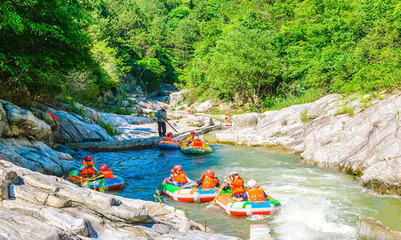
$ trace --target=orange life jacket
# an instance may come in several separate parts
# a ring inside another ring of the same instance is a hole
[[[193,146],[203,146],[203,141],[201,140],[194,140],[193,142]]]
[[[174,181],[176,181],[178,183],[188,183],[186,176],[184,172],[185,171],[183,171],[179,173],[176,173],[172,168],[171,172],[173,176]]]
[[[167,137],[166,136],[165,141],[171,141],[169,142],[173,141],[173,138],[175,137]]]
[[[92,167],[87,167],[83,169],[80,173],[81,176],[90,177],[94,176],[95,175],[94,168]]]
[[[265,201],[266,199],[263,189],[260,188],[260,186],[256,187],[258,188],[252,189],[248,189],[247,192],[249,201]]]
[[[202,189],[210,189],[215,187],[218,182],[217,178],[211,178],[207,176],[205,174],[201,177],[205,179],[204,180],[202,184]]]
[[[230,187],[232,191],[232,195],[239,194],[243,194],[241,193],[245,192],[244,182],[242,178],[240,176],[236,176],[233,182],[230,183]]]
[[[113,173],[111,169],[106,170],[108,171],[102,172],[101,171],[102,176],[103,174],[105,179],[108,178],[113,178]]]
[[[92,165],[93,166],[94,165],[94,161],[92,160],[88,163],[85,161],[82,162],[82,164],[83,166],[88,165]]]

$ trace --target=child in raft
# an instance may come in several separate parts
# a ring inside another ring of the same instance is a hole
[[[205,189],[211,189],[215,187],[220,187],[220,183],[218,178],[214,176],[216,175],[215,174],[214,170],[210,169],[208,169],[205,174],[203,174],[201,178],[196,182],[195,183],[183,186],[182,188],[187,188],[195,186],[195,187]]]
[[[232,191],[232,197],[240,199],[245,192],[244,180],[241,178],[237,172],[231,172],[228,177],[228,180],[226,179],[225,178],[224,183],[228,183],[228,185],[229,186],[225,185],[224,190],[227,190],[229,187]]]
[[[241,198],[234,197],[232,198],[236,201],[252,201],[250,202],[259,201],[265,201],[267,197],[267,195],[260,187],[255,180],[249,180],[247,184],[248,185],[248,189],[243,194]]]
[[[165,139],[165,141],[172,142],[181,142],[178,140],[176,140],[172,132],[168,132],[170,133],[167,133],[167,135]]]
[[[167,183],[175,185],[173,186],[181,187],[189,185],[194,183],[194,181],[188,178],[185,174],[183,170],[181,165],[175,165],[171,171],[171,175],[163,180],[162,183]]]

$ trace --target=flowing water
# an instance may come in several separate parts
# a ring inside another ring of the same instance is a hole
[[[187,211],[189,218],[213,229],[217,232],[239,237],[245,239],[249,239],[249,227],[253,224],[266,224],[270,227],[273,237],[281,240],[292,239],[357,239],[355,227],[356,223],[356,216],[361,215],[371,216],[381,221],[388,227],[393,230],[401,231],[401,198],[376,194],[363,188],[349,176],[332,170],[299,164],[299,157],[266,149],[221,145],[211,145],[214,151],[211,155],[193,156],[185,155],[177,150],[170,150],[150,149],[146,150],[105,153],[92,153],[91,155],[95,160],[97,167],[104,163],[112,168],[115,175],[122,176],[129,185],[117,194],[126,197],[154,201],[155,190],[162,180],[168,176],[173,165],[181,164],[188,177],[196,180],[208,169],[214,169],[221,181],[232,171],[238,172],[246,182],[251,179],[256,180],[268,194],[280,201],[282,205],[282,209],[278,215],[265,218],[255,217],[250,218],[230,216],[217,207],[207,208],[208,203],[187,203],[177,202],[162,196],[162,202]]]

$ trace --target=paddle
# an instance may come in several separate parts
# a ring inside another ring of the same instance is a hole
[[[218,197],[222,191],[224,187],[225,183],[224,181],[220,188],[217,194],[216,195],[216,196],[212,201],[206,208],[209,208],[215,206],[215,203]]]
[[[75,175],[71,175],[69,178],[69,180],[74,182],[77,183],[82,183],[88,181],[93,181],[104,177],[104,175],[100,175],[95,177],[89,178],[87,178]]]
[[[167,120],[164,116],[161,115],[161,116],[164,120],[164,121],[168,123],[171,128],[177,132],[178,132]]]

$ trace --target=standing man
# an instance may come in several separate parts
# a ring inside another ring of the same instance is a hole
[[[167,113],[165,107],[161,107],[155,114],[156,118],[157,116],[158,130],[159,136],[166,136],[166,122],[163,120],[166,119],[166,115]]]

